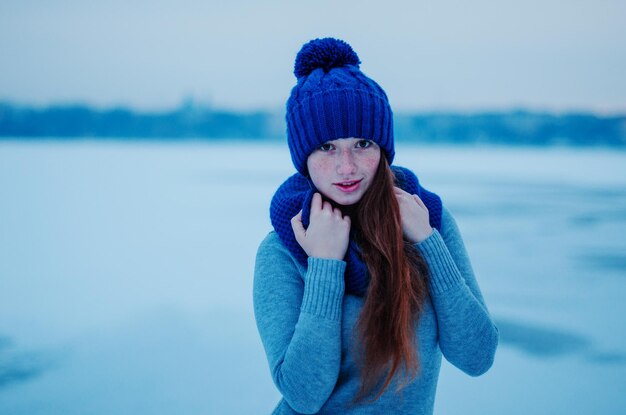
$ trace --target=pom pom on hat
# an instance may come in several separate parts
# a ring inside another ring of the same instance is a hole
[[[298,79],[302,77],[307,76],[315,69],[321,68],[326,72],[333,68],[342,67],[348,65],[353,65],[359,68],[360,61],[357,55],[349,44],[344,41],[333,38],[326,38],[320,39],[318,38],[310,41],[303,46],[297,55],[294,67],[294,74]]]

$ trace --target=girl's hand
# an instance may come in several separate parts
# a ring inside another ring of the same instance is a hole
[[[337,208],[333,208],[329,202],[323,202],[320,194],[315,192],[311,204],[310,223],[307,229],[304,228],[301,217],[302,211],[290,220],[297,241],[309,257],[343,260],[347,250],[349,242],[349,235],[351,223],[349,216],[343,216],[341,211]]]
[[[432,233],[433,229],[429,223],[429,212],[422,200],[416,195],[412,195],[395,186],[394,190],[399,204],[403,231],[406,237],[410,242],[419,243],[428,238]]]

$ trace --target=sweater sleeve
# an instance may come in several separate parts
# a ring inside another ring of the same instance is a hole
[[[466,250],[456,222],[448,210],[443,208],[441,234],[435,228],[431,236],[416,245],[428,264],[430,273],[429,288],[437,319],[439,335],[439,344],[443,354],[448,361],[469,375],[478,376],[486,372],[492,366],[498,341],[498,330],[490,316],[479,288]]]
[[[270,233],[259,248],[256,259],[253,294],[255,316],[257,325],[268,360],[273,380],[285,400],[294,411],[307,414],[318,412],[333,391],[339,374],[341,359],[341,324],[344,283],[345,262],[336,260],[309,258],[306,272],[303,280],[298,265],[275,233]]]

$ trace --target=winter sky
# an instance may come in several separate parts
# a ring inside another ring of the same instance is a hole
[[[216,107],[247,110],[282,108],[295,79],[292,72],[294,58],[302,43],[316,37],[334,36],[348,41],[360,57],[362,70],[380,83],[387,92],[395,110],[471,110],[524,108],[556,111],[589,110],[607,113],[626,112],[626,2],[619,0],[490,0],[388,1],[345,0],[291,1],[107,0],[0,0],[0,101],[37,105],[77,102],[104,107],[124,105],[142,109],[167,109],[176,107],[187,97]]]

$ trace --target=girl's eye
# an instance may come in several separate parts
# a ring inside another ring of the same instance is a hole
[[[367,140],[361,140],[357,142],[356,147],[359,148],[367,148],[371,146],[371,141]]]
[[[326,152],[330,151],[333,148],[332,144],[326,143],[324,144],[322,144],[319,148],[319,150]]]

